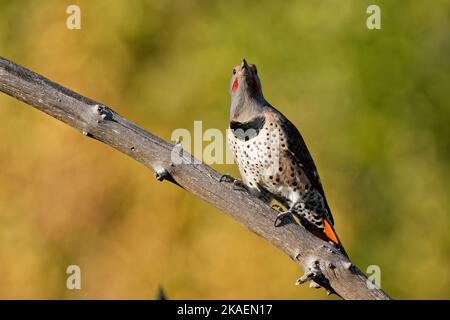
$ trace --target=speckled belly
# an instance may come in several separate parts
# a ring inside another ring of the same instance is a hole
[[[281,197],[292,203],[299,201],[302,193],[308,189],[308,180],[302,172],[302,168],[297,164],[287,149],[286,140],[277,124],[271,123],[267,123],[259,133],[255,136],[242,136],[236,135],[230,130],[228,137],[228,142],[238,164],[240,172],[245,184],[251,188],[258,189],[262,187],[276,196]]]

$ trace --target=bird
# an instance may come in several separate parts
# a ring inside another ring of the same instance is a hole
[[[231,103],[230,112],[230,122],[227,137],[227,143],[232,152],[242,178],[243,186],[249,191],[269,204],[275,199],[287,209],[283,211],[281,206],[275,205],[279,212],[275,221],[276,226],[288,216],[292,217],[314,235],[332,244],[346,256],[348,256],[335,231],[334,222],[316,166],[303,138],[296,126],[264,98],[263,92],[256,65],[247,63],[245,59],[233,68],[230,86]]]

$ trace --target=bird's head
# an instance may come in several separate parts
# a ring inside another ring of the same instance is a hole
[[[258,76],[256,65],[252,64],[248,64],[244,58],[242,64],[234,66],[230,87],[230,91],[232,100],[234,99],[251,98],[260,99],[263,97],[262,92],[261,83]]]

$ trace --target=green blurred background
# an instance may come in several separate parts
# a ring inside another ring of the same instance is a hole
[[[192,129],[194,120],[203,120],[203,128],[227,128],[229,107],[228,87],[232,69],[243,57],[258,67],[266,98],[298,125],[317,163],[339,234],[354,262],[364,270],[370,265],[381,266],[381,285],[394,299],[450,298],[450,218],[449,213],[450,165],[450,1],[185,1],[0,1],[0,54],[72,89],[108,105],[121,114],[168,141],[174,128]],[[124,298],[153,299],[160,284],[171,299],[326,299],[325,291],[292,285],[302,271],[287,256],[216,209],[171,184],[157,182],[151,172],[133,160],[10,97],[0,93],[0,298]],[[65,286],[67,265],[78,264],[82,272],[82,290],[69,291]],[[66,29],[66,6],[76,3],[81,7],[82,30]],[[381,6],[382,30],[366,29],[366,8],[370,3]],[[234,165],[215,165],[216,170],[238,174]]]

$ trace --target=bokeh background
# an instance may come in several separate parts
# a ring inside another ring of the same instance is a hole
[[[450,1],[412,1],[174,1],[10,1],[0,0],[0,54],[72,89],[108,105],[136,123],[169,141],[174,128],[192,129],[194,120],[203,120],[203,128],[227,128],[229,105],[228,87],[232,69],[243,57],[257,65],[266,98],[286,114],[301,130],[316,161],[334,216],[338,232],[353,261],[364,270],[370,265],[381,266],[381,286],[396,299],[450,299],[450,193],[450,58]],[[153,299],[160,284],[171,299],[334,299],[321,291],[292,285],[302,271],[288,257],[211,206],[169,183],[158,183],[151,172],[133,160],[30,107],[0,93],[0,298],[74,299],[85,298],[122,298]],[[82,267],[82,290],[67,290],[65,269],[72,263]],[[66,29],[66,7],[72,3],[81,6],[82,30]],[[370,3],[381,6],[382,30],[366,29],[366,9]],[[238,174],[234,165],[215,165],[216,170]]]

